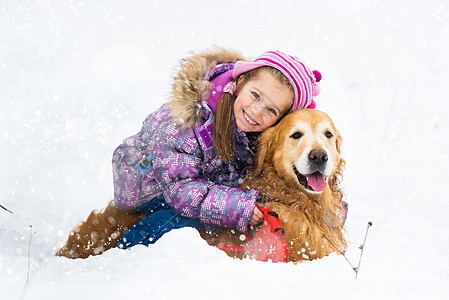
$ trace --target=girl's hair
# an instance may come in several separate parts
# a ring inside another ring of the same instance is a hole
[[[227,93],[223,93],[218,102],[216,113],[214,120],[214,147],[217,154],[223,162],[229,162],[233,159],[235,148],[235,126],[232,113],[234,102],[241,89],[248,81],[257,76],[261,70],[266,70],[284,86],[288,88],[294,96],[294,90],[292,85],[286,76],[280,71],[271,67],[264,66],[264,67],[257,68],[244,73],[244,82],[238,85],[234,95]],[[238,82],[238,78],[234,80]]]

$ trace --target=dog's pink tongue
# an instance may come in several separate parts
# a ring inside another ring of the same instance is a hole
[[[314,191],[319,192],[323,191],[326,188],[327,184],[324,177],[319,172],[315,172],[315,173],[307,175],[306,175],[308,182],[308,184]]]

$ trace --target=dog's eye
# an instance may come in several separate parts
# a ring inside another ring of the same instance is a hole
[[[330,131],[326,131],[325,134],[326,137],[328,138],[332,138],[333,136],[333,135]]]
[[[296,132],[290,136],[291,138],[296,139],[300,139],[302,137],[302,133],[298,132]]]

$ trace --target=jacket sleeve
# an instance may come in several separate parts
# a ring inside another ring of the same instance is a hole
[[[147,144],[143,139],[143,130],[135,135],[130,137],[125,140],[114,150],[112,162],[113,166],[114,194],[114,200],[118,207],[124,209],[133,209],[139,205],[139,197],[141,186],[142,175],[138,172],[137,167],[140,162],[145,158],[145,149],[147,148]]]
[[[188,130],[174,140],[168,139],[162,143],[158,143],[155,149],[155,154],[153,164],[155,180],[161,184],[165,199],[172,208],[184,216],[192,218],[199,218],[201,222],[226,227],[234,227],[243,232],[247,231],[248,223],[253,211],[258,192],[253,190],[246,191],[240,188],[216,184],[205,177],[204,169],[208,167],[203,160],[202,151],[195,136],[193,130]]]
[[[149,200],[147,196],[157,196],[157,193],[154,180],[151,177],[152,169],[147,172],[139,172],[138,167],[145,158],[153,154],[153,150],[155,142],[154,132],[159,130],[160,119],[166,116],[167,107],[164,105],[148,116],[143,123],[142,129],[136,134],[124,140],[114,151],[112,160],[114,188],[114,200],[117,206],[122,209],[131,210],[136,208],[142,204],[141,202]]]
[[[203,152],[192,128],[182,132],[177,127],[163,112],[163,116],[156,114],[146,119],[140,132],[124,140],[122,144],[115,149],[113,156],[114,200],[118,207],[125,209],[135,209],[141,204],[140,198],[143,189],[148,189],[146,180],[143,175],[138,172],[137,167],[146,156],[153,155],[153,166],[147,175],[151,177],[157,193],[162,192],[167,203],[180,214],[192,218],[199,218],[201,222],[226,227],[235,227],[245,233],[259,192],[252,190],[246,191],[240,188],[217,184],[205,177],[205,165]]]

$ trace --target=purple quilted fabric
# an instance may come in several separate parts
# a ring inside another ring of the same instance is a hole
[[[229,163],[225,163],[216,156],[213,145],[213,122],[214,114],[207,103],[202,103],[201,108],[204,113],[203,121],[194,128],[183,130],[170,118],[170,103],[167,103],[147,117],[140,132],[126,139],[113,153],[114,198],[118,207],[125,209],[135,209],[162,194],[173,209],[185,216],[200,219],[202,223],[224,227],[235,227],[243,232],[247,231],[248,222],[253,210],[258,191],[251,190],[247,191],[238,188],[238,182],[247,166],[252,164],[253,153],[245,133],[236,127],[236,150],[234,160]],[[149,155],[153,155],[152,167],[145,174],[141,174],[137,168],[141,161]]]

